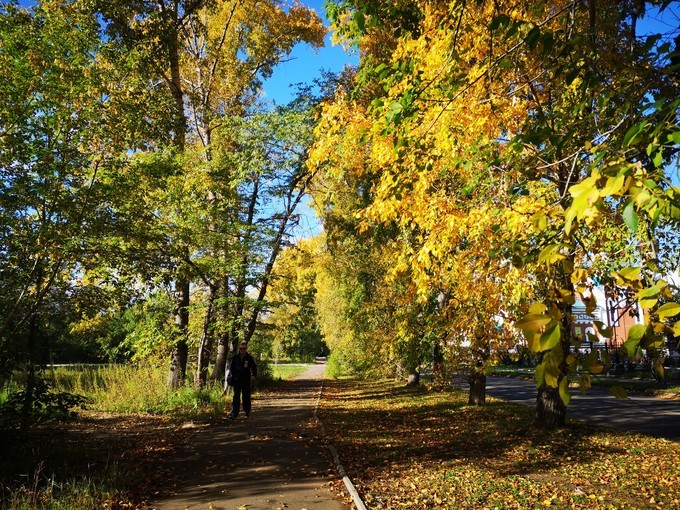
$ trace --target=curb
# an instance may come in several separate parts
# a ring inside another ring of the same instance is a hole
[[[351,496],[357,510],[367,510],[358,492],[347,475],[342,465],[337,451],[333,445],[327,442],[327,446],[331,454],[336,465],[336,468],[346,488]],[[324,380],[322,380],[313,415],[314,420],[319,424],[323,436],[326,435],[325,427],[316,414],[319,407],[324,385]]]

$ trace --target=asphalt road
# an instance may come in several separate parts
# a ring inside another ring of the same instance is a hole
[[[680,441],[680,401],[643,396],[630,396],[625,399],[615,399],[608,390],[591,388],[584,397],[578,390],[572,390],[572,399],[567,410],[567,418],[582,420],[591,423],[673,440]],[[511,378],[489,377],[487,381],[487,394],[509,401],[534,406],[537,394],[535,382]]]

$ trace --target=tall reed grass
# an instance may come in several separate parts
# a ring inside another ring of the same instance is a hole
[[[98,366],[60,367],[51,372],[54,390],[69,392],[85,396],[89,402],[89,406],[92,410],[125,413],[143,413],[203,416],[224,413],[226,404],[222,385],[210,385],[203,389],[198,390],[193,387],[190,380],[179,390],[168,390],[166,386],[167,369],[153,366],[115,365]]]
[[[0,497],[0,508],[11,510],[98,510],[104,508],[113,508],[125,497],[117,487],[122,486],[123,475],[117,465],[109,467],[97,477],[78,476],[59,483],[54,477],[46,477],[39,466],[34,474],[32,483],[12,488],[1,486]]]

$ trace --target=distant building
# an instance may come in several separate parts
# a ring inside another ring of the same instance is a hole
[[[578,300],[572,308],[574,319],[572,333],[583,340],[583,348],[601,347],[616,349],[620,348],[627,338],[628,332],[632,326],[643,322],[643,312],[632,294],[621,289],[606,287],[594,287],[592,293],[597,305],[591,314],[586,312],[586,306]],[[601,335],[595,323],[600,322],[612,330],[611,338],[606,338]]]

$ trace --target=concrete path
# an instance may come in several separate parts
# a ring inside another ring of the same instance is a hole
[[[318,436],[318,427],[314,427],[314,414],[326,365],[314,365],[293,381],[287,382],[285,390],[265,397],[256,393],[253,397],[253,408],[249,420],[240,415],[239,420],[198,426],[181,451],[174,452],[163,469],[170,469],[172,486],[163,497],[154,502],[147,508],[161,510],[192,510],[196,509],[231,510],[289,509],[294,510],[340,510],[352,508],[328,487],[328,482],[338,477],[328,450]]]
[[[599,425],[680,441],[680,401],[651,397],[634,395],[624,399],[616,399],[609,391],[598,388],[590,388],[584,397],[578,390],[571,390],[572,400],[567,409],[567,417],[581,420]],[[487,381],[487,394],[506,400],[534,406],[536,402],[537,391],[535,382],[512,378],[496,377],[489,377]]]

